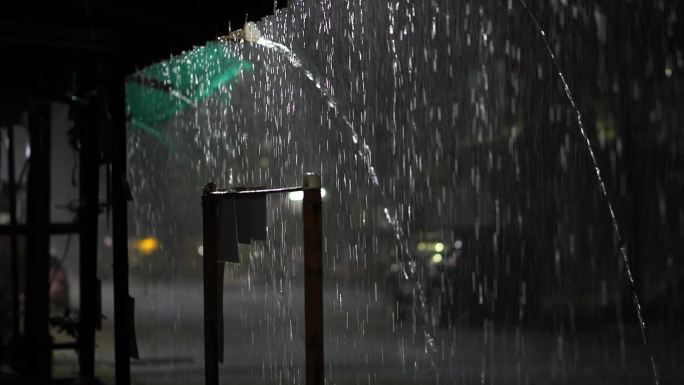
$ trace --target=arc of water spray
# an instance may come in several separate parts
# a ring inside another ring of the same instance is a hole
[[[600,190],[608,208],[612,222],[614,233],[618,240],[619,254],[623,259],[633,302],[636,309],[637,316],[644,346],[650,358],[651,366],[655,384],[658,385],[659,381],[654,356],[648,344],[646,325],[643,318],[642,311],[625,245],[617,219],[605,185],[597,159],[590,140],[585,130],[582,118],[582,114],[576,104],[572,93],[549,42],[545,31],[524,0],[519,0],[528,15],[539,32],[540,36],[545,48],[551,59],[553,66],[562,85],[566,96],[575,113],[580,133],[585,142],[588,151],[590,156]]]
[[[353,143],[359,146],[358,153],[365,165],[372,185],[376,187],[384,200],[388,197],[381,185],[372,161],[372,151],[364,139],[360,136],[349,118],[341,112],[337,102],[322,80],[311,71],[303,67],[301,60],[291,49],[284,45],[270,40],[260,36],[254,43],[269,49],[277,51],[286,56],[291,65],[303,71],[307,79],[312,82],[315,86],[327,100],[328,106],[339,116],[350,131]],[[431,323],[426,303],[427,301],[425,291],[419,279],[415,278],[415,266],[409,266],[409,272],[402,263],[401,270],[403,278],[408,280],[412,277],[417,290],[423,320],[427,326]],[[385,207],[383,213],[388,223],[392,226],[396,241],[402,254],[408,256],[412,255],[407,245],[402,240],[406,237],[399,221],[391,215],[389,209]],[[430,365],[436,372],[436,364],[432,356],[437,352],[433,336],[425,327],[423,331],[426,344],[426,352],[430,357]]]

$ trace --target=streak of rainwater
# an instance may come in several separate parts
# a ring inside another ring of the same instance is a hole
[[[388,202],[388,195],[381,184],[372,161],[372,150],[364,138],[359,135],[354,125],[346,114],[341,111],[338,103],[330,89],[326,88],[326,81],[312,71],[304,67],[301,60],[291,49],[284,45],[262,37],[258,40],[256,44],[277,52],[286,57],[292,66],[301,70],[309,81],[311,81],[320,92],[335,115],[340,118],[349,131],[353,143],[358,146],[358,153],[366,168],[372,185],[376,187],[383,201]],[[391,213],[389,207],[383,207],[383,214],[385,219],[391,226],[393,230],[395,241],[403,258],[409,258],[408,263],[401,263],[401,272],[404,279],[412,281],[416,288],[423,321],[423,331],[427,353],[430,358],[430,365],[435,371],[437,367],[434,356],[437,352],[434,336],[427,328],[430,323],[430,318],[427,303],[427,299],[424,287],[417,275],[416,267],[418,263],[410,258],[411,254],[406,238],[405,232],[396,216]]]
[[[584,140],[592,162],[599,188],[609,210],[615,236],[618,241],[619,253],[624,262],[632,298],[634,304],[644,346],[649,356],[653,375],[654,383],[658,385],[659,381],[654,356],[649,347],[647,336],[646,325],[644,321],[640,301],[636,289],[635,284],[621,231],[600,170],[591,141],[588,136],[585,130],[582,118],[582,114],[577,106],[572,93],[549,42],[545,31],[524,0],[520,0],[520,2],[532,21],[540,36],[546,50],[551,59],[553,65],[558,77],[562,84],[567,99],[575,113],[580,133]]]

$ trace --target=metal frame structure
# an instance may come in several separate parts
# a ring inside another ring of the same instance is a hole
[[[46,383],[52,380],[52,350],[74,349],[78,354],[80,372],[79,377],[87,382],[95,379],[94,361],[95,337],[98,305],[97,290],[97,248],[99,199],[100,135],[93,104],[71,105],[77,112],[74,120],[79,144],[78,148],[80,163],[79,201],[76,221],[66,223],[54,223],[50,221],[51,203],[51,100],[35,98],[27,101],[29,142],[31,147],[30,166],[28,170],[26,223],[19,223],[17,217],[17,184],[14,158],[16,145],[13,124],[7,121],[8,189],[10,224],[0,226],[0,234],[9,236],[10,248],[12,311],[12,336],[9,348],[14,358],[15,365],[22,377],[32,382]],[[79,301],[78,338],[72,343],[53,343],[50,333],[50,301],[49,297],[50,281],[50,237],[59,234],[79,234]],[[24,285],[25,309],[22,317],[20,306],[21,287],[18,239],[21,235],[26,238],[26,267]]]
[[[303,191],[304,195],[302,203],[303,209],[305,304],[305,337],[306,385],[324,385],[323,297],[322,240],[322,206],[320,177],[315,174],[305,174],[302,187],[236,190],[219,190],[211,183],[205,187],[202,198],[203,214],[203,230],[204,316],[205,374],[205,385],[217,385],[219,381],[218,364],[223,352],[219,350],[219,338],[222,338],[222,306],[221,293],[224,262],[220,261],[216,245],[221,229],[218,228],[217,213],[218,203],[223,199],[249,195],[271,194]]]
[[[26,224],[17,222],[14,156],[9,157],[10,224],[0,226],[0,235],[9,235],[13,325],[13,344],[7,355],[20,366],[25,366],[26,356],[40,357],[42,364],[20,372],[18,379],[30,383],[44,383],[50,381],[48,349],[78,349],[81,380],[94,382],[94,327],[98,322],[93,306],[97,307],[96,253],[99,175],[96,159],[109,167],[107,200],[112,216],[115,350],[116,385],[127,385],[131,383],[130,362],[133,314],[129,290],[127,203],[132,199],[127,180],[126,139],[125,76],[140,68],[217,37],[216,32],[229,25],[242,25],[247,15],[256,20],[286,6],[286,1],[227,2],[209,7],[199,2],[179,10],[163,1],[123,4],[116,0],[105,0],[94,5],[86,2],[45,3],[40,6],[18,2],[0,13],[0,47],[9,59],[0,63],[3,73],[9,74],[0,93],[0,124],[4,127],[19,120],[22,113],[29,109],[29,125],[43,124],[43,132],[49,129],[49,118],[41,124],[36,113],[44,114],[51,101],[60,101],[77,106],[87,126],[82,132],[82,145],[98,147],[81,148],[81,200],[78,223],[52,223],[44,217],[50,206],[49,188],[26,193],[31,212]],[[31,331],[41,332],[38,336],[30,335],[33,346],[26,345],[19,319],[21,290],[19,277],[24,260],[19,259],[20,250],[19,237],[28,235],[39,244],[30,242],[32,257],[39,264],[31,266],[31,282],[49,274],[49,263],[45,252],[50,235],[80,233],[81,263],[81,312],[89,314],[80,320],[78,343],[50,344],[47,330],[45,282],[39,287],[27,284],[27,304],[38,318],[28,321]],[[32,144],[34,186],[50,187],[49,146],[43,147]],[[47,162],[38,175],[37,159]],[[8,128],[7,142],[13,143],[12,128]],[[97,95],[97,105],[90,104],[90,95]],[[45,134],[35,129],[37,140]],[[94,133],[95,125],[102,129]]]

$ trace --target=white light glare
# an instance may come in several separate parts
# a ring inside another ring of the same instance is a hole
[[[295,191],[288,193],[288,199],[291,201],[302,201],[304,197],[304,192],[302,191]]]
[[[288,198],[289,200],[294,202],[298,201],[302,201],[304,197],[304,192],[302,191],[294,191],[288,193]],[[325,198],[327,194],[327,192],[325,188],[321,188],[321,198]]]

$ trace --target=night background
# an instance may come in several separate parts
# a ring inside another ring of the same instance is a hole
[[[207,247],[202,188],[210,181],[221,187],[299,187],[306,171],[321,175],[324,375],[327,384],[677,384],[683,382],[684,322],[684,137],[683,133],[684,4],[676,1],[477,0],[386,1],[339,0],[170,5],[160,2],[32,1],[0,6],[0,155],[0,383],[205,384],[206,266],[214,246]],[[224,346],[218,381],[242,384],[318,383],[308,377],[305,287],[309,232],[305,192],[291,191],[266,197],[267,239],[239,245],[240,263],[210,264],[219,272],[219,346]]]

